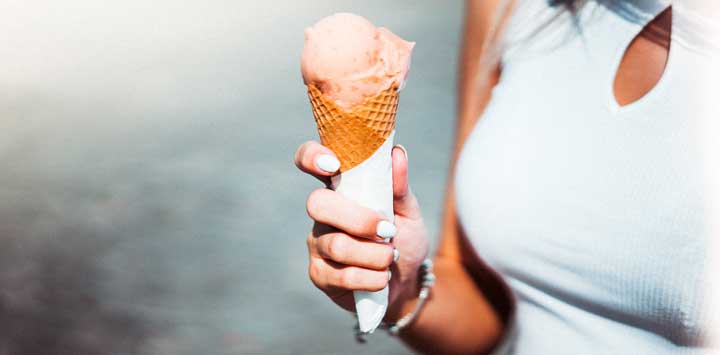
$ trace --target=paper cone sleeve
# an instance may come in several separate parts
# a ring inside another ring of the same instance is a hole
[[[380,147],[394,129],[395,119],[399,98],[399,93],[397,87],[392,87],[366,99],[363,103],[358,105],[347,111],[337,105],[331,100],[323,95],[318,88],[311,84],[308,87],[308,94],[322,144],[330,149],[335,153],[341,164],[339,172],[344,172],[349,170],[366,160]]]

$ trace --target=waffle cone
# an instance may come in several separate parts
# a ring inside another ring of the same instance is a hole
[[[323,95],[318,88],[311,84],[308,87],[308,94],[322,144],[329,148],[335,153],[341,164],[339,172],[346,172],[366,160],[383,144],[395,127],[395,119],[399,97],[398,89],[394,86],[379,93],[375,96],[366,99],[362,104],[358,105],[347,111],[337,105],[331,100]]]

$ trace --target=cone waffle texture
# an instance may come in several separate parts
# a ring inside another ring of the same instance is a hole
[[[399,97],[397,87],[392,87],[379,93],[375,96],[368,98],[361,104],[354,107],[349,111],[344,110],[322,94],[320,90],[313,85],[308,85],[308,93],[322,144],[328,147],[335,153],[341,164],[340,172],[347,171],[358,165],[370,157],[383,143],[394,129],[395,119]]]

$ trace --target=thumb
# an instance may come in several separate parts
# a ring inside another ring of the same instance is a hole
[[[418,203],[414,195],[411,191],[409,186],[408,171],[408,162],[406,149],[400,145],[395,145],[392,150],[392,170],[393,182],[394,210],[395,214],[411,218],[419,218],[421,216]]]

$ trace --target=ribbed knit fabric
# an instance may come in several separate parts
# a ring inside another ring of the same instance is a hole
[[[707,219],[701,156],[697,138],[699,96],[693,90],[705,73],[702,67],[713,63],[713,49],[691,37],[673,38],[667,68],[658,85],[640,100],[620,108],[612,93],[614,75],[627,45],[651,19],[668,5],[653,1],[636,2],[634,7],[617,7],[608,1],[588,3],[579,16],[579,24],[564,15],[528,39],[528,34],[551,10],[543,1],[527,0],[511,23],[501,81],[494,90],[492,100],[465,145],[456,170],[457,209],[462,226],[480,256],[503,275],[517,297],[515,354],[700,354],[709,351],[703,348],[706,333],[703,285],[706,278]],[[687,13],[674,9],[676,28]]]

